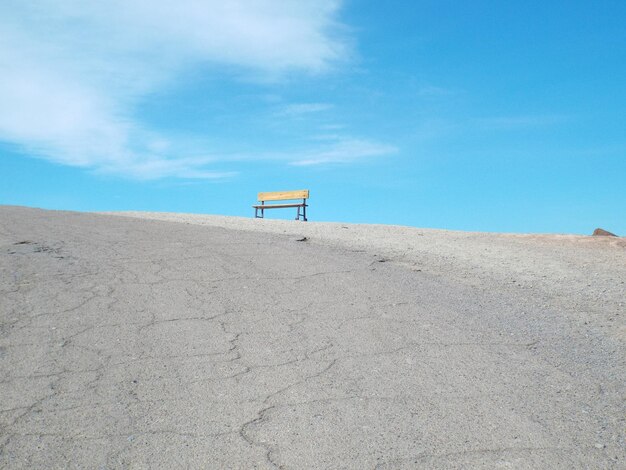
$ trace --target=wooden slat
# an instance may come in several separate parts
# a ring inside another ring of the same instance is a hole
[[[309,198],[309,190],[295,190],[293,191],[262,192],[258,193],[258,201],[286,200],[301,199],[305,199]]]
[[[251,206],[254,208],[264,209],[279,208],[298,207],[302,207],[305,205],[302,203],[298,204],[276,204],[256,205]]]

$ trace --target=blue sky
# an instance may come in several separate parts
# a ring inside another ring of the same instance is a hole
[[[4,1],[0,10],[0,203],[75,210],[151,210],[249,216],[258,191],[309,188],[311,220],[396,224],[478,231],[588,233],[599,226],[626,236],[626,1],[459,1],[221,0],[152,0],[89,2],[76,0]],[[293,218],[290,211],[272,211],[270,217]]]

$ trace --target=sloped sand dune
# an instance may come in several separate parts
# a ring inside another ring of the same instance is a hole
[[[626,453],[624,441],[624,315],[626,299],[626,245],[623,239],[466,233],[401,227],[291,222],[177,214],[127,213],[123,216],[49,211],[3,206],[0,215],[0,468],[624,468]]]

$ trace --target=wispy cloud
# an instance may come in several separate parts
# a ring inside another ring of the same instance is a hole
[[[421,142],[442,140],[454,136],[459,136],[467,133],[486,132],[511,132],[548,129],[571,121],[574,117],[560,114],[530,114],[524,115],[495,116],[491,117],[458,119],[452,118],[426,118],[419,122],[415,128],[414,137]]]
[[[571,119],[569,116],[556,114],[539,114],[535,115],[500,116],[493,117],[481,118],[475,120],[477,127],[486,130],[510,130],[526,128],[546,127],[561,124]]]
[[[346,126],[342,124],[325,124],[320,126],[320,129],[328,131],[336,131],[344,129]]]
[[[173,151],[176,145],[162,145],[169,138],[153,131],[135,116],[135,105],[144,96],[167,85],[182,70],[198,64],[210,63],[257,75],[274,76],[293,69],[315,74],[323,72],[345,57],[348,48],[345,41],[337,36],[337,11],[341,2],[337,0],[292,1],[266,0],[243,0],[236,2],[216,0],[148,0],[93,2],[78,0],[40,0],[36,2],[6,0],[0,3],[0,130],[0,140],[20,145],[26,152],[63,164],[140,178],[172,176],[187,178],[213,178],[231,175],[207,169],[214,160],[199,156],[205,149],[182,155]],[[302,105],[300,112],[315,112]]]
[[[333,143],[312,152],[304,152],[300,155],[296,156],[289,164],[295,166],[307,166],[327,164],[334,164],[349,163],[371,157],[377,157],[392,154],[398,151],[396,147],[378,142],[360,139],[344,139]]]
[[[427,118],[419,122],[416,126],[414,136],[418,141],[423,142],[437,140],[447,137],[453,133],[458,131],[460,124],[452,119],[436,118]]]
[[[296,103],[294,104],[287,105],[278,111],[278,114],[281,115],[291,116],[308,114],[321,112],[332,109],[334,105],[327,103]]]
[[[454,90],[442,87],[429,85],[427,86],[422,86],[417,92],[417,96],[425,98],[432,98],[448,96],[456,94]]]
[[[171,177],[189,179],[222,179],[236,176],[239,172],[231,171],[214,171],[206,168],[210,164],[216,162],[216,158],[206,157],[198,157],[170,158],[160,157],[158,158],[135,159],[127,161],[117,162],[113,164],[103,164],[98,167],[96,172],[106,174],[115,174],[127,176],[137,179],[142,180],[158,179],[167,177]]]

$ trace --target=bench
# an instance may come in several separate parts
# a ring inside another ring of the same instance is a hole
[[[296,220],[300,220],[301,215],[303,217],[303,221],[307,221],[306,214],[306,201],[309,197],[309,190],[297,190],[293,191],[263,192],[258,193],[257,199],[261,204],[252,206],[255,210],[255,218],[264,218],[264,210],[271,209],[297,207],[297,213]],[[265,204],[268,201],[283,201],[296,200],[301,198],[303,202],[291,203]],[[261,215],[259,217],[259,210]]]

